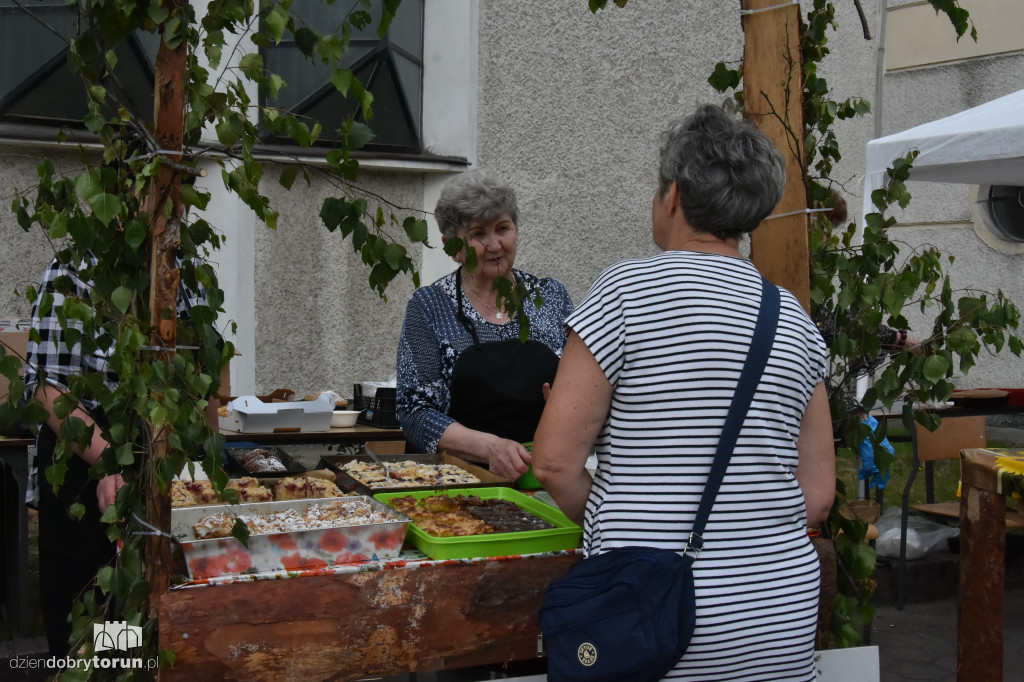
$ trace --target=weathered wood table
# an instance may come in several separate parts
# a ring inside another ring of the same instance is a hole
[[[1020,496],[1024,491],[1024,450],[984,449],[966,449],[961,452],[962,484],[960,515],[960,546],[961,558],[958,601],[957,679],[962,682],[1003,682],[1003,640],[1007,495]]]
[[[511,557],[433,561],[415,552],[387,562],[371,562],[317,570],[290,576],[236,576],[173,589],[160,598],[159,646],[176,654],[175,667],[161,671],[162,680],[330,680],[340,682],[371,676],[458,668],[537,658],[539,629],[535,617],[542,603],[544,587],[567,572],[580,556],[573,551]]]

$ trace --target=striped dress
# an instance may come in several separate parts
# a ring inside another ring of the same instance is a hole
[[[583,339],[614,388],[610,412],[596,442],[598,465],[585,514],[584,551],[590,556],[619,546],[642,545],[681,550],[695,514],[725,418],[752,337],[761,295],[760,276],[750,261],[714,254],[676,251],[618,264],[604,272],[566,324]],[[769,681],[815,679],[813,660],[820,576],[818,558],[808,538],[804,499],[794,474],[798,460],[796,445],[802,416],[815,386],[825,377],[825,346],[816,328],[792,294],[782,290],[781,315],[767,367],[757,389],[706,528],[704,547],[694,565],[697,611],[696,629],[687,652],[666,679]]]

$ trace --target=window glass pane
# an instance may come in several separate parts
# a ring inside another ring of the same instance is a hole
[[[400,54],[394,54],[399,80],[410,108],[415,107],[411,112],[418,134],[421,115],[421,108],[422,68],[417,64],[413,63]]]
[[[372,2],[374,23],[361,31],[354,31],[344,64],[373,95],[373,120],[367,121],[377,137],[363,149],[399,151],[414,153],[421,151],[419,143],[422,91],[423,0],[404,0],[390,28],[388,40],[380,41],[376,34],[376,24],[379,20],[381,1]],[[264,61],[269,70],[280,75],[288,85],[274,101],[261,94],[265,104],[282,108],[300,116],[320,122],[322,128],[321,143],[328,144],[336,138],[335,131],[349,114],[359,115],[352,98],[345,98],[328,84],[331,74],[327,66],[307,61],[292,43],[284,41],[263,50]],[[338,31],[345,14],[359,7],[356,0],[341,0],[328,7],[311,0],[294,0],[293,11],[300,20],[320,32]]]
[[[991,218],[1003,238],[1013,242],[1024,242],[1024,187],[1012,186],[994,186],[990,188],[988,205]]]
[[[422,55],[423,23],[423,11],[422,0],[403,0],[390,26],[389,33],[390,40],[409,53],[418,57]]]
[[[12,0],[0,0],[0,100],[6,98],[11,91],[16,89],[39,68],[64,50],[68,42],[61,39],[13,4]],[[45,3],[32,3],[27,5],[37,17],[63,35],[69,36],[77,33],[77,13],[65,6],[63,0],[53,0]]]
[[[17,96],[2,108],[3,117],[15,122],[42,125],[53,125],[72,124],[82,121],[87,113],[85,88],[81,80],[70,68],[57,66],[44,77],[40,77],[27,87],[20,89]]]
[[[280,91],[278,98],[265,100],[267,104],[289,111],[311,93],[329,82],[331,75],[330,67],[320,62],[310,62],[294,45],[283,43],[265,52],[265,64],[268,70],[281,76],[288,85]],[[370,50],[371,46],[361,46],[350,50],[346,55],[346,67],[365,57]]]
[[[322,34],[334,33],[340,36],[343,19],[355,10],[366,11],[357,0],[337,0],[329,5],[323,0],[293,0],[291,9],[292,13],[299,20],[298,25],[305,25]],[[370,11],[373,21],[361,31],[353,27],[351,35],[352,39],[377,39],[376,28],[379,22],[380,10],[379,1],[374,3]]]
[[[67,64],[67,41],[79,34],[80,23],[77,9],[66,7],[64,0],[23,0],[22,4],[40,20],[29,16],[11,0],[0,0],[0,118],[14,122],[25,122],[43,125],[80,125],[87,111],[85,90],[80,78]],[[133,38],[117,46],[118,63],[115,69],[118,79],[127,89],[122,102],[146,120],[153,120],[153,69],[159,38],[150,34],[136,33]],[[63,41],[54,31],[68,38]],[[117,104],[111,101],[111,113]]]

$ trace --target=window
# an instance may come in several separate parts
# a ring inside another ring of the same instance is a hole
[[[279,74],[287,84],[276,99],[261,98],[262,102],[320,122],[322,127],[320,144],[328,144],[337,139],[336,130],[349,115],[357,114],[355,119],[370,126],[376,137],[363,149],[367,151],[419,154],[422,150],[423,0],[403,0],[386,36],[382,40],[377,36],[376,27],[379,21],[381,1],[373,2],[373,21],[365,29],[352,31],[350,46],[343,63],[373,95],[373,120],[365,121],[352,98],[343,97],[330,82],[331,71],[327,65],[309,63],[293,42],[284,41],[263,51],[265,66],[272,72]],[[341,19],[356,6],[356,0],[338,0],[330,6],[316,0],[293,0],[292,12],[319,32],[340,31]],[[268,136],[268,141],[283,142],[280,138]]]
[[[67,64],[68,42],[80,33],[82,25],[77,8],[66,6],[65,0],[22,0],[27,12],[10,0],[0,0],[0,122],[49,126],[66,126],[82,128],[87,109],[86,93],[80,78]],[[154,85],[153,65],[158,46],[158,37],[140,31],[118,46],[115,76],[124,87],[123,104],[150,123],[153,117]],[[108,93],[115,86],[108,82]]]
[[[422,153],[423,0],[403,0],[384,40],[376,35],[383,0],[374,0],[371,25],[353,32],[344,64],[374,96],[373,120],[365,121],[352,98],[342,97],[330,83],[331,72],[325,64],[311,64],[291,41],[263,49],[266,68],[281,75],[287,84],[276,100],[268,101],[264,92],[260,101],[321,122],[320,144],[329,146],[337,138],[336,129],[351,114],[371,127],[376,137],[364,147],[365,151],[416,154]],[[68,41],[78,35],[84,25],[76,6],[68,7],[65,0],[0,0],[0,124],[82,128],[87,111],[86,93],[80,78],[67,64]],[[124,104],[144,121],[152,125],[154,101],[154,65],[160,37],[138,31],[117,47],[116,80],[124,86]],[[322,0],[293,0],[291,11],[318,32],[340,31],[341,19],[357,7],[357,0],[337,0],[329,5]],[[268,133],[265,139],[268,144],[287,142]],[[108,93],[113,91],[114,83],[108,83]]]
[[[978,193],[979,212],[986,226],[998,238],[1005,241],[1016,243],[1024,243],[1024,187],[1018,186],[993,185],[980,187]]]

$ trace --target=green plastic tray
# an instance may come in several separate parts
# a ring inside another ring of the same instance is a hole
[[[458,537],[438,537],[425,533],[413,522],[409,527],[406,539],[422,552],[433,559],[450,559],[503,556],[539,553],[578,548],[582,535],[582,529],[556,508],[509,487],[491,487],[487,488],[476,488],[387,492],[374,494],[373,498],[385,504],[392,498],[410,495],[417,500],[438,494],[452,496],[460,495],[476,496],[482,499],[497,499],[509,501],[554,526],[549,529]]]

